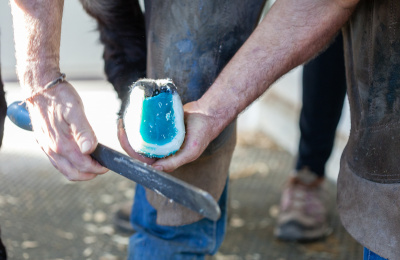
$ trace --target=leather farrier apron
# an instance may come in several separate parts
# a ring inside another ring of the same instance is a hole
[[[338,207],[343,224],[350,234],[364,246],[385,258],[394,259],[400,259],[400,2],[396,0],[361,0],[351,19],[344,29],[344,42],[348,89],[348,93],[351,111],[351,131],[349,140],[342,156],[338,185]]]

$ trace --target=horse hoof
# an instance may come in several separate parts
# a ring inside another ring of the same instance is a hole
[[[131,146],[136,152],[152,158],[163,158],[177,152],[183,143],[185,135],[184,114],[181,100],[176,87],[170,79],[155,80],[149,79],[141,79],[132,85],[127,107],[126,112],[123,118],[127,137]]]

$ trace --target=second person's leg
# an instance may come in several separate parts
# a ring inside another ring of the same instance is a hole
[[[278,238],[285,240],[294,240],[301,241],[314,240],[326,236],[330,230],[328,222],[328,209],[326,203],[326,190],[324,190],[323,182],[325,174],[325,165],[331,153],[334,143],[336,128],[340,118],[346,91],[346,85],[342,36],[340,34],[327,50],[304,66],[303,75],[303,102],[300,117],[300,131],[301,135],[299,144],[298,157],[294,173],[282,193],[280,212],[278,223],[275,233]]]

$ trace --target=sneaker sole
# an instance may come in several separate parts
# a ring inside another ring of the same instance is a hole
[[[326,226],[316,229],[312,229],[306,228],[300,224],[296,222],[289,222],[276,228],[274,232],[275,237],[282,241],[301,242],[311,242],[322,239],[326,237],[332,233],[332,229]]]

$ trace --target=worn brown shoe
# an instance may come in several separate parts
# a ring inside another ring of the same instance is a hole
[[[289,180],[282,194],[277,226],[275,230],[275,236],[279,239],[287,241],[296,241],[303,242],[316,240],[326,236],[332,231],[328,224],[327,197],[327,192],[323,184],[324,178],[319,177],[315,174],[306,168],[299,171]]]

